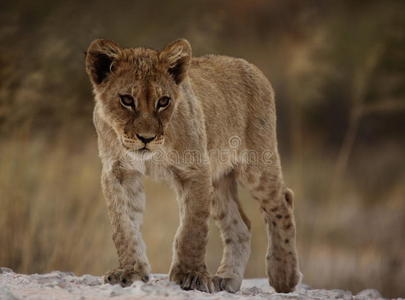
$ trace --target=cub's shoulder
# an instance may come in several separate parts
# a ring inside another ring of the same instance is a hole
[[[193,57],[191,67],[194,69],[198,69],[215,68],[213,69],[222,68],[240,68],[252,66],[249,62],[244,59],[221,55],[216,55],[210,54],[205,56],[197,57]]]
[[[192,60],[191,66],[189,74],[193,82],[199,84],[201,80],[213,83],[226,89],[234,87],[243,87],[256,93],[260,90],[265,91],[271,95],[274,93],[271,86],[270,82],[261,70],[253,64],[244,59],[219,55],[205,55],[207,56],[197,57]]]
[[[191,66],[190,70],[191,70],[192,77],[201,76],[205,77],[206,76],[211,77],[213,76],[221,81],[221,78],[225,80],[231,78],[239,77],[246,78],[260,78],[264,77],[264,76],[260,69],[253,64],[242,58],[237,58],[228,56],[218,55],[206,55],[201,57],[196,57],[192,59]]]

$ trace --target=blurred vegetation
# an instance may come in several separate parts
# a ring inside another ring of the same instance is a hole
[[[97,157],[96,138],[91,119],[93,103],[90,85],[84,71],[83,53],[94,38],[112,39],[127,47],[143,46],[160,48],[172,40],[182,37],[189,38],[196,56],[211,53],[242,57],[258,65],[272,81],[277,94],[279,139],[287,183],[295,190],[300,260],[305,282],[313,287],[350,289],[356,291],[369,287],[380,289],[384,296],[405,296],[405,258],[405,165],[404,154],[405,116],[405,2],[389,0],[293,1],[240,0],[158,1],[45,1],[7,0],[0,3],[0,263],[21,272],[42,272],[59,269],[83,273],[100,274],[116,266],[116,255],[111,240],[111,232],[99,184],[100,164]],[[167,273],[170,261],[172,240],[177,224],[177,209],[173,194],[165,184],[146,181],[148,199],[144,233],[154,272]],[[253,222],[253,249],[246,277],[263,277],[266,246],[264,228],[257,205],[242,188],[241,193],[244,206]],[[212,226],[208,255],[209,267],[213,272],[220,259],[221,247],[216,228]]]

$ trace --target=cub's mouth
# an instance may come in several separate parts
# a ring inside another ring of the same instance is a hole
[[[145,146],[143,148],[137,149],[134,151],[141,153],[145,153],[153,151]]]
[[[130,152],[143,153],[152,152],[152,150],[145,145],[143,146],[137,147],[134,145],[129,144],[129,145],[125,143],[122,143],[123,147],[127,150],[132,151]]]
[[[142,155],[143,156],[148,154],[152,154],[154,151],[149,147],[150,145],[135,141],[130,141],[123,139],[122,138],[121,143],[124,148],[125,149],[131,153],[136,154]]]
[[[158,149],[163,143],[164,139],[163,138],[157,139],[152,142],[145,142],[135,139],[130,139],[125,137],[121,137],[120,141],[123,148],[128,151],[135,154],[142,154],[142,155],[155,153]]]

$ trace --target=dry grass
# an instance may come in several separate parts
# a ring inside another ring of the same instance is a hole
[[[100,166],[96,151],[96,141],[94,136],[77,139],[85,142],[74,147],[71,138],[56,139],[51,144],[47,138],[33,138],[21,134],[0,144],[0,225],[2,229],[0,233],[0,265],[11,267],[20,272],[43,272],[56,269],[84,273],[102,274],[116,265],[116,255],[111,239],[111,231],[99,185]],[[368,287],[378,288],[388,295],[404,293],[401,281],[404,277],[404,253],[405,241],[400,229],[404,227],[404,186],[399,184],[386,191],[386,200],[375,203],[369,199],[370,205],[365,201],[351,178],[346,178],[334,201],[327,196],[331,165],[329,161],[306,157],[300,165],[305,169],[305,176],[285,161],[287,182],[295,188],[297,196],[296,210],[298,227],[298,241],[302,270],[305,276],[305,282],[314,286],[326,288],[344,288],[356,290]],[[154,272],[167,273],[171,257],[171,245],[178,221],[177,207],[173,192],[164,184],[145,180],[148,202],[143,232]],[[252,221],[253,240],[252,245],[252,254],[246,274],[247,277],[263,277],[266,246],[264,226],[256,204],[245,191],[240,191],[242,202]],[[211,226],[209,247],[207,258],[210,270],[214,271],[220,259],[221,245],[216,227]]]

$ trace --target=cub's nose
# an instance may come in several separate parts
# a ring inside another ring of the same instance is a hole
[[[137,138],[142,141],[142,142],[146,144],[152,141],[156,138],[156,134],[155,136],[150,136],[145,134],[143,135],[136,134]]]

